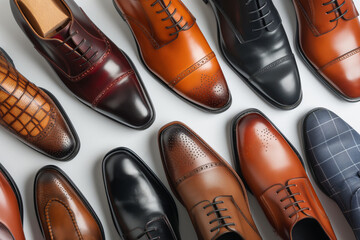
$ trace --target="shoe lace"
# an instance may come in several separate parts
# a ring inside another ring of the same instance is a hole
[[[144,230],[144,232],[143,232],[136,237],[138,239],[140,239],[144,236],[151,232],[157,231],[157,229],[155,228],[151,228]],[[158,236],[156,237],[149,238],[149,240],[157,240],[161,238]]]
[[[299,209],[289,215],[289,218],[291,218],[297,214],[297,213],[306,211],[311,209],[307,207],[302,208],[299,204],[302,203],[306,203],[304,202],[306,201],[302,200],[297,201],[294,196],[301,195],[300,193],[292,193],[281,199],[280,200],[281,203],[288,199],[292,202],[290,203],[284,207],[284,210],[286,210],[292,206],[296,207]],[[295,187],[298,185],[294,184],[290,184],[283,187],[276,191],[276,194],[279,194],[281,191],[285,190],[288,192],[289,192],[291,187]]]
[[[208,216],[215,214],[215,218],[208,223],[211,224],[218,221],[219,225],[211,229],[210,231],[213,232],[224,227],[231,226],[235,226],[235,223],[225,223],[224,220],[227,219],[231,219],[231,216],[222,216],[221,212],[224,212],[228,210],[227,208],[218,208],[217,204],[222,204],[225,202],[221,201],[217,201],[204,206],[203,209],[205,210],[210,207],[211,207],[215,210],[210,211],[207,215]]]
[[[172,13],[169,12],[169,9],[172,3],[172,0],[170,0],[167,6],[163,6],[160,2],[162,0],[154,0],[156,1],[151,4],[151,7],[153,7],[157,4],[164,8],[163,9],[155,12],[158,14],[162,14],[161,13],[165,12],[168,16],[160,20],[165,21],[166,21],[172,18],[177,12],[177,8],[176,7]],[[168,34],[171,36],[176,35],[182,31],[184,31],[187,26],[188,26],[188,22],[186,22],[183,26],[179,25],[184,21],[184,19],[182,15],[181,17],[178,21],[174,20],[175,22],[173,25],[165,27],[167,28],[165,29],[169,29],[173,28],[178,29],[173,33]],[[176,28],[178,27],[179,29]]]
[[[98,51],[96,51],[88,58],[85,57],[88,53],[93,47],[90,44],[89,46],[86,51],[85,51],[78,57],[71,60],[75,62],[81,59],[86,59],[86,61],[79,65],[81,67],[90,62],[98,53]],[[67,56],[77,51],[82,45],[86,43],[86,39],[82,39],[82,40],[79,44],[75,45],[72,50],[65,54]],[[78,31],[76,31],[72,33],[64,40],[56,47],[58,47],[62,46],[69,42],[72,38],[78,34]]]
[[[258,31],[265,29],[274,23],[274,19],[272,19],[269,23],[265,24],[266,23],[262,20],[271,15],[271,10],[269,9],[267,13],[263,14],[262,10],[263,10],[267,7],[268,3],[267,1],[261,6],[255,5],[259,7],[257,9],[249,12],[249,14],[255,14],[260,17],[258,17],[250,21],[250,23],[254,23],[259,22],[262,26],[258,28],[253,28],[252,30],[253,32]],[[245,4],[245,5],[249,5],[253,0],[248,0]]]
[[[335,12],[339,11],[340,13],[340,15],[334,19],[330,20],[330,22],[334,22],[338,20],[344,16],[348,13],[348,9],[343,12],[341,12],[341,8],[345,5],[346,1],[346,0],[343,1],[343,3],[339,4],[338,0],[329,0],[331,1],[321,4],[324,6],[330,5],[331,4],[335,4],[335,7],[331,10],[326,12],[326,14],[334,13]]]

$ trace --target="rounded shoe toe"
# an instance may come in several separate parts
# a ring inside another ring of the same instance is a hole
[[[109,117],[125,125],[135,129],[145,129],[152,125],[155,118],[155,112],[145,90],[140,83],[135,73],[129,75],[120,79],[114,80],[114,84],[108,87],[99,97],[96,103],[97,110]]]
[[[276,66],[269,69],[265,68],[260,71],[251,77],[251,82],[256,88],[260,93],[263,96],[272,104],[277,107],[283,109],[292,109],[298,106],[302,99],[302,94],[300,78],[297,66],[295,61],[292,57],[291,59],[277,64]]]
[[[71,123],[66,121],[58,111],[55,119],[54,124],[49,130],[48,134],[38,142],[38,147],[40,151],[44,153],[48,156],[56,160],[63,161],[68,161],[74,158],[77,154],[80,148],[80,141],[78,137],[76,132],[72,130]]]

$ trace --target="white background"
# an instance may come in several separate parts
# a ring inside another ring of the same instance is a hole
[[[12,175],[18,185],[22,195],[25,208],[24,228],[27,239],[37,240],[42,238],[36,218],[33,203],[33,183],[36,172],[45,165],[54,164],[62,168],[72,179],[87,198],[102,222],[107,239],[120,239],[112,222],[104,190],[101,172],[101,163],[105,154],[113,148],[124,146],[132,149],[150,166],[167,185],[158,150],[157,135],[158,129],[170,121],[179,120],[187,124],[202,137],[223,157],[230,162],[232,158],[229,133],[231,119],[238,113],[248,108],[258,108],[268,116],[303,155],[298,126],[300,121],[308,111],[316,107],[326,107],[338,114],[356,129],[360,130],[359,103],[349,103],[337,97],[314,77],[301,60],[298,53],[293,49],[296,56],[301,77],[304,97],[300,106],[294,110],[284,111],[273,108],[253,93],[233,71],[228,67],[219,51],[215,18],[211,8],[199,0],[183,0],[198,20],[197,22],[217,56],[228,82],[233,98],[233,104],[226,112],[216,115],[203,112],[184,102],[162,86],[145,69],[138,57],[135,43],[127,26],[116,12],[111,0],[77,0],[77,2],[100,29],[131,57],[140,73],[152,100],[157,114],[156,120],[150,128],[144,131],[131,130],[95,112],[78,101],[60,84],[57,76],[47,63],[36,51],[16,23],[12,15],[8,0],[0,0],[0,46],[4,48],[13,59],[18,70],[36,84],[49,90],[59,99],[72,121],[81,139],[81,148],[77,157],[70,162],[63,163],[52,160],[27,147],[0,128],[0,161]],[[330,219],[338,239],[345,240],[355,239],[349,226],[335,203],[329,199],[314,186]],[[281,16],[291,44],[293,46],[296,27],[296,18],[291,0],[273,0]],[[265,240],[279,239],[274,232],[253,196],[249,196],[255,221]],[[192,224],[184,208],[177,201],[180,218],[180,225],[183,240],[197,240]],[[356,0],[356,5],[360,8],[360,3]]]

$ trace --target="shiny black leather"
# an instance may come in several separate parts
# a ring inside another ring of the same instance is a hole
[[[124,148],[119,148],[113,150],[105,156],[103,163],[103,175],[106,192],[114,222],[117,230],[124,240],[149,240],[153,239],[176,240],[180,240],[178,213],[174,200],[163,184],[147,165],[131,150]]]
[[[302,96],[300,79],[297,66],[279,15],[271,0],[204,0],[205,3],[210,3],[214,10],[217,19],[218,27],[219,42],[222,52],[232,68],[242,77],[251,88],[266,100],[275,106],[284,109],[290,109],[294,108],[300,104]]]

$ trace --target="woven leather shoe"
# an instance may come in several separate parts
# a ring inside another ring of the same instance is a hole
[[[147,68],[154,74],[157,79],[171,90],[187,101],[204,110],[212,112],[220,112],[225,110],[231,105],[231,96],[223,74],[214,53],[211,49],[200,30],[193,16],[183,3],[179,0],[135,0],[131,1],[125,0],[114,0],[116,7],[121,15],[130,27],[138,45],[139,54]]]
[[[21,75],[15,68],[12,61],[5,51],[0,48],[0,79],[3,79],[0,83],[0,125],[21,141],[32,148],[56,160],[65,161],[73,159],[78,153],[80,146],[80,142],[76,132],[66,114],[57,100],[50,92],[40,89]]]
[[[132,128],[139,129],[147,128],[153,123],[155,116],[150,100],[142,83],[130,59],[99,30],[73,0],[10,0],[13,15],[21,28],[32,42],[37,50],[49,63],[63,82],[79,100],[88,106],[110,118]]]

